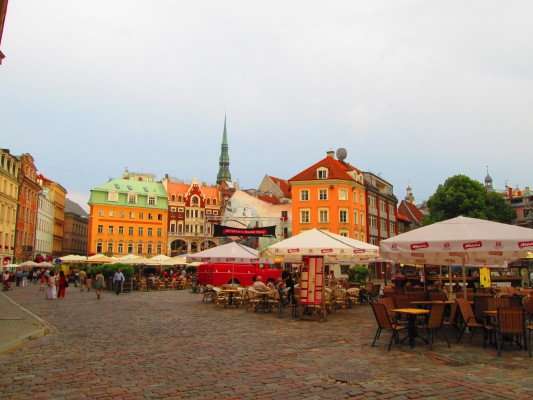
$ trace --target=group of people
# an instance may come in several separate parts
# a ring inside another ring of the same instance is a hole
[[[36,270],[31,272],[31,278],[35,284],[40,282],[40,291],[44,291],[46,300],[50,300],[58,298],[63,299],[66,294],[66,289],[69,285],[69,277],[62,269],[58,273],[52,269],[47,268],[43,270]],[[81,271],[71,271],[70,275],[77,285],[80,291],[89,291],[93,288],[98,299],[100,299],[102,292],[105,287],[105,277],[101,272],[94,275],[87,271],[79,270]],[[116,294],[119,295],[122,290],[122,287],[125,277],[118,268],[113,278]],[[5,290],[11,289],[11,282],[12,276],[8,271],[4,271],[2,275],[2,280]],[[22,272],[23,276],[28,276],[27,272]],[[25,286],[24,283],[19,286]]]
[[[262,276],[257,276],[253,277],[253,288],[256,290],[261,292],[268,291],[278,288],[278,289],[287,288],[287,300],[289,303],[294,301],[294,290],[295,286],[294,273],[284,270],[278,282],[268,282],[266,285],[262,280]]]

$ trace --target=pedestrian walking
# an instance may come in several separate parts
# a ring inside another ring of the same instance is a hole
[[[122,282],[124,281],[124,276],[120,270],[121,269],[117,269],[117,271],[114,276],[113,280],[115,287],[116,295],[119,295],[121,291]]]
[[[82,291],[83,291],[84,285],[86,288],[86,279],[87,275],[85,271],[81,270],[78,273],[78,280],[79,290]]]
[[[65,296],[67,283],[68,279],[63,270],[62,272],[62,269],[59,273],[58,288],[58,298],[64,298]]]
[[[56,284],[56,277],[54,271],[50,271],[47,278],[47,284],[45,292],[45,298],[48,299],[54,299],[57,297]]]
[[[28,274],[25,270],[22,274],[22,280],[21,284],[23,288],[24,287],[27,286],[27,282]]]
[[[96,275],[93,286],[95,289],[97,297],[98,300],[99,298],[100,300],[102,291],[105,287],[105,282],[103,274],[100,272]]]
[[[40,287],[39,291],[45,291],[45,289],[47,281],[47,276],[43,273],[41,273],[40,276]]]

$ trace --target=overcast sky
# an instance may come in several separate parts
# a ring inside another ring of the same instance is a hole
[[[266,174],[287,180],[340,147],[347,148],[347,161],[361,170],[374,172],[394,185],[395,194],[402,200],[408,183],[412,186],[417,203],[427,199],[446,178],[461,173],[483,182],[488,167],[496,188],[532,186],[533,111],[533,1],[428,1],[364,1],[90,0],[10,0],[1,46],[6,57],[0,68],[0,114],[1,146],[14,154],[31,153],[40,172],[66,187],[72,200],[86,208],[90,189],[120,176],[125,169],[154,173],[160,179],[166,174],[186,180],[216,181],[225,112],[227,120],[231,175],[244,188],[257,187]]]

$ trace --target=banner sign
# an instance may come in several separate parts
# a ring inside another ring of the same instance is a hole
[[[246,229],[234,228],[221,225],[213,224],[214,230],[213,237],[230,236],[240,236],[263,237],[276,237],[276,226],[271,226],[258,228]]]

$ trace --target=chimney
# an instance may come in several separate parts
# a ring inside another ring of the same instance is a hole
[[[335,152],[333,151],[328,151],[327,154],[328,157],[335,158]]]

